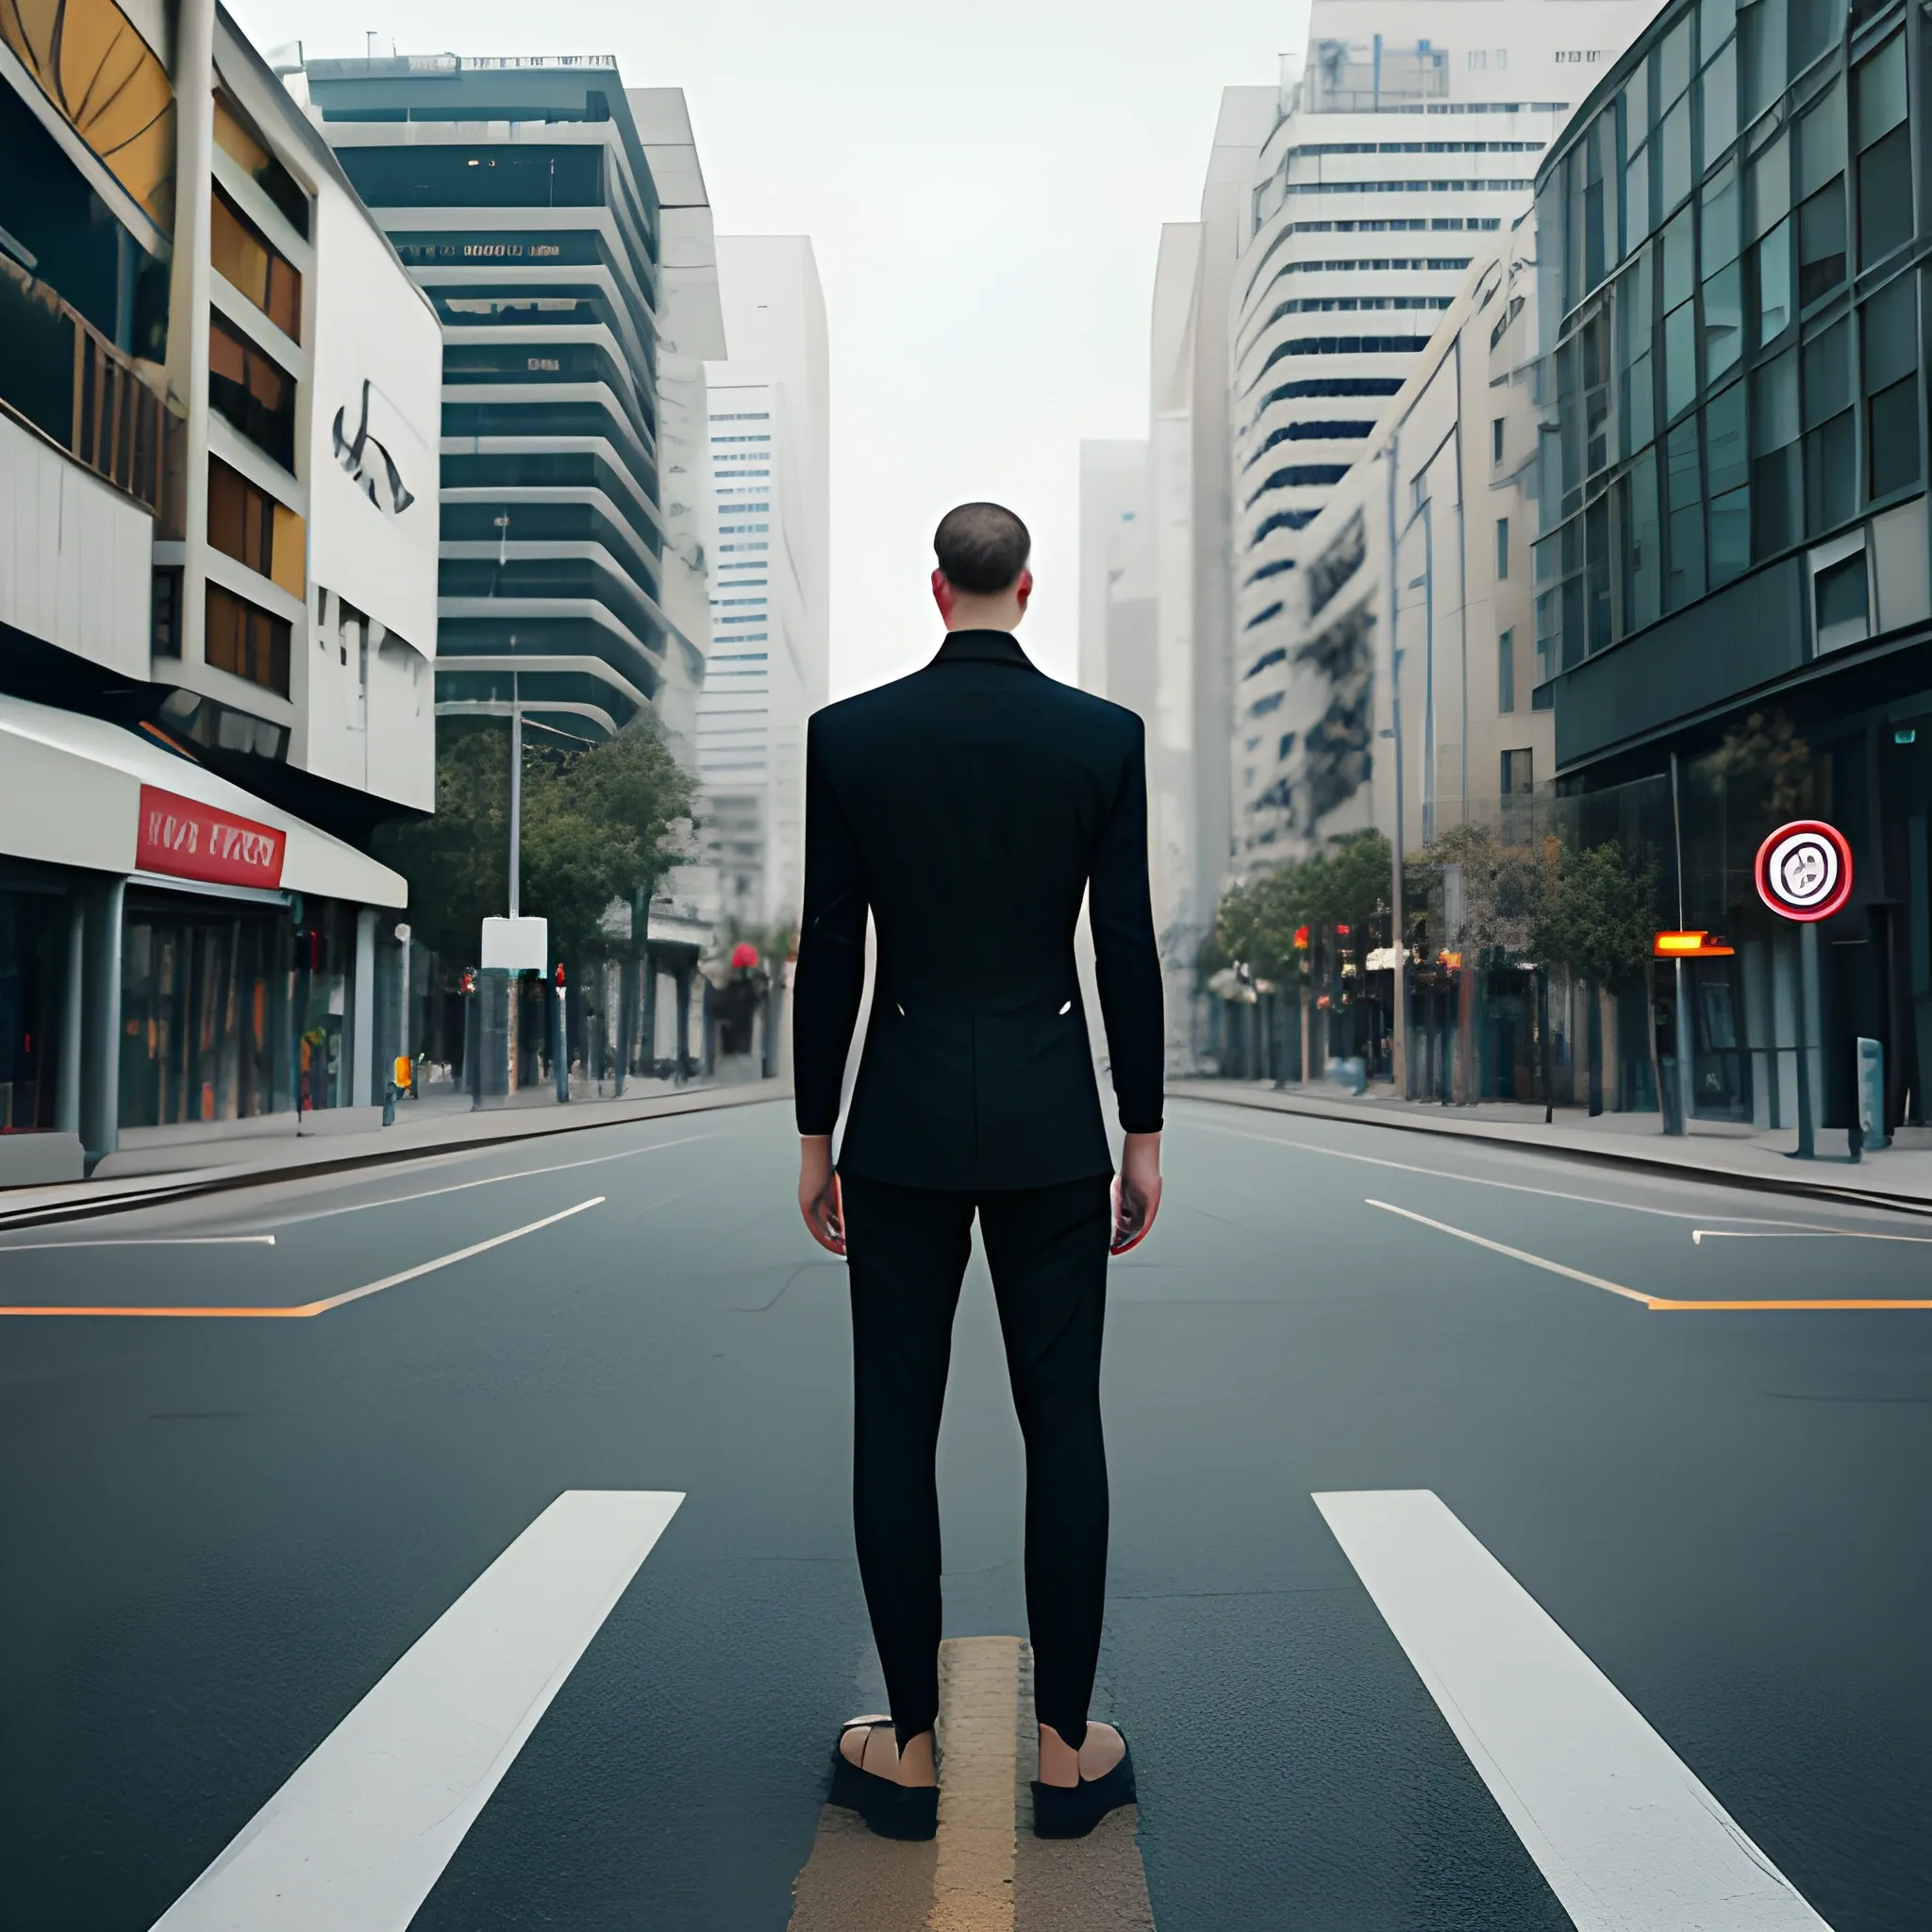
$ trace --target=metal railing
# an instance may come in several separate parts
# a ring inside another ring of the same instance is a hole
[[[14,260],[0,257],[0,337],[8,350],[0,358],[0,403],[103,479],[145,505],[156,514],[159,536],[178,536],[181,530],[186,427],[138,373],[137,364],[55,291]]]

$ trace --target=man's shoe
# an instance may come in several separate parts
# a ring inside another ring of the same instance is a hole
[[[936,1836],[938,1786],[905,1786],[852,1763],[835,1742],[829,1804],[858,1812],[874,1834],[892,1840],[917,1841],[932,1840]],[[841,1726],[841,1740],[855,1729],[868,1731],[891,1724],[891,1718],[858,1718]]]
[[[1087,1836],[1108,1812],[1136,1802],[1136,1786],[1130,1750],[1124,1749],[1122,1759],[1101,1778],[1067,1787],[1032,1781],[1035,1836],[1044,1839],[1073,1839]]]

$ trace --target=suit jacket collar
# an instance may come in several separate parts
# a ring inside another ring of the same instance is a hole
[[[972,629],[949,632],[931,663],[937,665],[964,661],[999,663],[1030,670],[1036,670],[1012,633],[995,629]]]

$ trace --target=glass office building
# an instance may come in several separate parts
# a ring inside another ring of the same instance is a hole
[[[310,61],[307,86],[343,168],[435,306],[444,329],[438,712],[506,716],[514,701],[554,732],[586,742],[615,733],[672,686],[693,689],[703,676],[703,652],[665,610],[666,542],[658,392],[662,212],[653,172],[612,58],[498,61],[446,56]]]
[[[1738,952],[1690,969],[1696,1108],[1772,1126],[1791,1124],[1797,1041],[1806,1041],[1826,1125],[1853,1124],[1856,1040],[1883,1042],[1890,1124],[1923,1122],[1932,1065],[1932,958],[1928,958],[1927,815],[1932,807],[1932,591],[1926,547],[1925,143],[1922,141],[1925,20],[1899,0],[1676,0],[1604,79],[1538,172],[1539,300],[1545,320],[1535,703],[1554,709],[1558,777],[1568,791],[1603,795],[1598,820],[1658,857],[1668,890],[1681,873],[1686,924],[1724,932]],[[1794,930],[1758,904],[1752,865],[1766,832],[1800,816],[1828,820],[1852,841],[1852,902],[1822,928],[1816,973],[1801,968]]]

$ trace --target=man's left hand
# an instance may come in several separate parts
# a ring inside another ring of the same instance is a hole
[[[801,1136],[801,1171],[798,1194],[800,1209],[808,1230],[821,1246],[842,1258],[846,1253],[841,1191],[832,1161],[830,1136]]]

